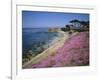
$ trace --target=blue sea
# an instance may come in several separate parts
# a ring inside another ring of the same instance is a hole
[[[32,50],[34,52],[38,52],[40,49],[41,51],[41,49],[43,45],[47,45],[50,41],[51,40],[55,37],[59,36],[58,35],[58,33],[56,32],[48,32],[48,28],[22,28],[22,47],[23,51],[22,49],[23,53],[24,54],[28,53],[29,50]]]

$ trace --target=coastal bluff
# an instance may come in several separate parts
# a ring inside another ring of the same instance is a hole
[[[48,32],[57,32],[61,30],[62,29],[58,28],[54,27],[56,28],[50,28],[49,27]]]

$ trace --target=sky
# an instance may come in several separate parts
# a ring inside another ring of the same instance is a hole
[[[69,20],[70,21],[74,19],[76,19],[82,21],[89,21],[89,14],[79,13],[71,13],[57,12],[50,12],[36,11],[22,11],[22,24],[23,28],[33,28],[48,27],[63,27],[67,24],[69,24]]]

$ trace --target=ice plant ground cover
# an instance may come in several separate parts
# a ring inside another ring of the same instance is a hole
[[[75,35],[64,42],[64,45],[56,50],[53,54],[54,55],[51,55],[49,56],[37,63],[32,65],[32,68],[39,68],[54,67],[60,67],[75,66],[88,66],[89,64],[89,32],[85,31],[86,32],[80,32],[76,35]]]

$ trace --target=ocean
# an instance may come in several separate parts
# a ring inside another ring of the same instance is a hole
[[[49,47],[49,43],[56,37],[58,37],[58,33],[56,32],[49,32],[48,29],[50,28],[22,28],[22,50],[23,48],[22,53],[24,54],[28,53],[30,50],[34,53],[38,53],[42,50],[40,49],[45,49]]]

